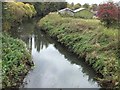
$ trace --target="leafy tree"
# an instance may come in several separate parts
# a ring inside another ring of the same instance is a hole
[[[72,8],[74,5],[73,1],[71,4]]]
[[[86,2],[83,6],[84,8],[89,9],[90,5],[87,3]]]
[[[91,8],[93,11],[97,11],[98,7],[98,5],[96,4],[92,4]]]
[[[103,21],[105,25],[109,26],[117,22],[119,19],[118,15],[120,14],[120,11],[115,3],[111,2],[106,2],[108,3],[100,4],[99,7],[98,12],[98,16],[102,23]]]
[[[71,4],[67,3],[67,8],[73,9],[72,8]]]
[[[33,5],[27,4],[28,3],[25,4],[21,2],[6,2],[8,3],[3,3],[3,9],[2,7],[3,15],[3,19],[2,17],[3,21],[3,30],[8,30],[13,26],[17,25],[19,23],[23,23],[21,22],[25,19],[32,18],[32,15],[33,17],[36,13],[36,11]]]
[[[81,7],[81,5],[82,4],[78,3],[74,5],[74,3],[68,4],[70,3],[67,3],[67,7],[74,10],[75,9],[77,9]]]
[[[74,5],[74,9],[77,9],[81,7],[81,5],[82,4],[78,3]]]
[[[42,17],[43,16],[49,13],[50,12],[58,11],[59,10],[67,7],[67,3],[65,2],[43,2],[45,3],[39,2],[34,2],[30,4],[34,5],[35,8],[37,12],[37,15]]]
[[[67,3],[67,8],[74,9],[74,3],[72,2],[71,4]]]

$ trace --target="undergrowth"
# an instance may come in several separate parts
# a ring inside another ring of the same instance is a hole
[[[29,52],[26,47],[24,42],[18,39],[14,39],[6,34],[3,34],[2,37],[2,86],[3,88],[10,87],[19,87],[19,86],[27,73],[33,64],[32,63],[31,57]]]

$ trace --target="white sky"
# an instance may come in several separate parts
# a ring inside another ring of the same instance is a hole
[[[120,0],[65,0],[69,3],[72,3],[73,1],[74,4],[79,3],[83,5],[83,4],[87,3],[92,4],[96,4],[94,3],[98,4],[108,1],[119,2]]]

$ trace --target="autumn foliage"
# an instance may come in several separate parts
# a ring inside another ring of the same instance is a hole
[[[112,2],[106,2],[108,3],[101,4],[99,5],[98,14],[99,19],[107,25],[110,25],[119,21],[120,21],[120,16],[119,18],[120,12],[120,7],[118,7],[118,5]]]

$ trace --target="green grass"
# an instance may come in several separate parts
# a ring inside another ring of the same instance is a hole
[[[5,34],[3,34],[2,37],[2,86],[3,88],[10,87],[19,87],[19,86],[27,73],[32,65],[31,57],[29,51],[27,50],[24,42],[18,39],[14,39],[11,37]]]
[[[104,83],[106,81],[111,82],[111,84],[108,84],[108,87],[117,87],[119,82],[119,78],[118,80],[119,75],[118,68],[120,67],[118,63],[117,51],[118,35],[118,30],[113,28],[107,28],[101,25],[99,20],[87,19],[87,20],[69,17],[62,17],[59,15],[55,13],[49,13],[51,14],[47,15],[38,22],[38,27],[45,31],[46,32],[52,37],[54,37],[58,39],[58,41],[62,43],[70,49],[68,50],[70,50],[80,56],[85,58],[86,62],[87,62],[93,67],[96,72],[101,73],[103,76],[103,78],[99,80],[104,81],[100,83]]]
[[[88,10],[85,10],[75,13],[75,17],[80,18],[89,19],[93,18],[93,13]]]

